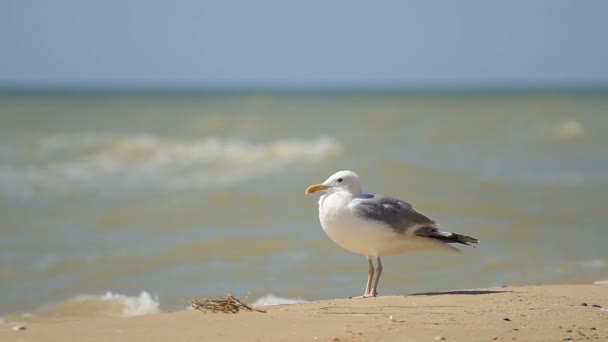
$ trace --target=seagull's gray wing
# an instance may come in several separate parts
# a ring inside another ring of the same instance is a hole
[[[414,209],[410,203],[391,197],[379,195],[366,195],[352,201],[352,209],[355,214],[361,217],[369,220],[378,221],[387,225],[398,233],[405,234],[411,234],[417,229],[421,227],[435,227],[436,223],[426,216]]]
[[[354,200],[351,205],[353,212],[360,217],[369,220],[377,221],[385,224],[390,227],[396,232],[400,234],[421,236],[430,238],[448,243],[459,243],[466,244],[479,242],[474,238],[449,232],[440,231],[437,226],[436,222],[414,209],[410,203],[394,198],[386,196],[366,194]]]

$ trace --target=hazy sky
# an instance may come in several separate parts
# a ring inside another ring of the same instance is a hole
[[[275,85],[323,85],[334,84],[357,85],[381,84],[398,85],[471,85],[498,84],[589,85],[608,84],[608,1],[600,0],[475,0],[363,1],[313,0],[299,1],[279,0],[273,1],[251,0],[216,1],[188,0],[174,1],[132,0],[0,0],[0,85],[52,84],[71,85],[227,85],[252,84]]]

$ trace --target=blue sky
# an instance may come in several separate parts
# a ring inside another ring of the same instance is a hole
[[[597,0],[573,1],[554,0],[370,1],[309,0],[305,1],[258,1],[236,0],[220,1],[184,0],[180,1],[126,0],[0,0],[0,85],[198,86],[226,85],[355,85],[447,86],[508,85],[608,85],[608,1]]]

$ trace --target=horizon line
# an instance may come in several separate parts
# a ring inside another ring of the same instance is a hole
[[[28,83],[0,84],[0,92],[141,92],[154,91],[181,92],[300,92],[330,91],[341,92],[374,91],[391,91],[400,92],[404,91],[419,92],[485,92],[508,91],[516,92],[521,91],[608,91],[608,82],[596,82],[578,83],[574,82],[558,84],[554,82],[538,82],[520,83],[498,82],[481,83],[465,82],[430,83],[346,83],[342,82],[328,83],[295,83],[263,82],[255,83],[251,82],[197,83],[148,83],[144,82],[132,83],[73,83],[66,82],[62,83]]]

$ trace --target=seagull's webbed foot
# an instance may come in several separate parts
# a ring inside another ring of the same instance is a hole
[[[350,299],[357,299],[368,298],[375,297],[379,294],[377,293],[368,293],[358,296],[354,296],[348,298]]]

